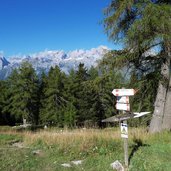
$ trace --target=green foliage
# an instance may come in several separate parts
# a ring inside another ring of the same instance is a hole
[[[171,5],[170,1],[146,0],[139,1],[127,0],[112,0],[108,7],[105,10],[104,28],[110,40],[117,42],[121,42],[123,46],[123,49],[118,51],[111,51],[105,55],[104,59],[101,61],[100,65],[107,71],[125,70],[129,76],[127,80],[129,80],[128,86],[139,90],[138,92],[131,101],[132,111],[153,111],[153,106],[156,96],[158,82],[161,81],[167,87],[169,83],[169,79],[161,76],[161,67],[164,63],[170,69],[170,52],[171,40],[171,22],[169,22],[171,19]],[[136,125],[140,123],[149,125],[150,116],[139,120],[131,124]]]
[[[88,81],[89,75],[86,68],[83,66],[85,65],[80,63],[74,77],[75,78],[70,86],[72,86],[69,88],[71,92],[70,91],[72,98],[73,96],[74,102],[73,100],[73,105],[74,105],[76,110],[76,114],[75,118],[76,120],[76,124],[82,126],[87,118],[86,119],[87,115],[89,117],[87,114],[87,110],[90,108],[87,108],[87,104],[89,103],[87,95],[85,91],[86,87],[85,83]]]
[[[7,91],[6,86],[7,86],[5,82],[6,81],[0,81],[0,95],[1,93],[0,100],[0,123],[1,125],[10,124],[10,117],[6,115],[10,115],[8,114],[4,114],[3,109],[6,103],[5,102],[6,97],[7,93]]]
[[[170,51],[169,48],[171,44],[171,22],[167,22],[171,19],[170,12],[171,14],[171,6],[170,1],[156,1],[146,0],[140,1],[124,0],[112,0],[110,5],[106,10],[105,15],[104,26],[109,38],[115,41],[121,41],[124,46],[124,50],[121,51],[121,53],[115,53],[116,58],[114,60],[112,58],[114,53],[114,52],[107,54],[107,60],[111,61],[112,60],[112,64],[117,68],[119,63],[128,67],[129,64],[133,69],[139,70],[137,71],[147,75],[150,72],[158,69],[167,57]],[[149,51],[156,52],[152,54],[148,53]]]
[[[133,111],[150,110],[152,109],[152,103],[154,100],[154,93],[155,91],[154,86],[156,86],[155,81],[151,80],[154,75],[142,78],[140,82],[135,74],[135,78],[139,81],[135,81],[132,76],[130,84],[119,71],[113,70],[110,68],[106,69],[106,65],[102,65],[98,68],[91,68],[88,71],[84,66],[84,64],[80,64],[76,71],[72,70],[70,71],[69,76],[60,71],[59,67],[51,68],[48,74],[42,73],[41,77],[38,79],[33,68],[28,63],[24,63],[19,69],[13,71],[13,72],[7,81],[0,82],[2,94],[0,100],[0,113],[2,117],[0,119],[1,124],[17,125],[18,123],[22,123],[22,119],[26,118],[28,123],[29,121],[33,126],[38,123],[41,128],[44,125],[62,127],[77,127],[81,126],[90,127],[101,127],[105,126],[101,121],[101,120],[114,115],[118,113],[115,108],[116,99],[111,93],[114,88],[130,87],[130,85],[134,88],[140,89],[139,93],[132,100],[131,104],[133,107]],[[151,94],[147,95],[146,91],[151,91]],[[145,120],[143,124],[147,124],[148,119]],[[136,125],[136,123],[131,123],[131,125]]]
[[[66,102],[65,98],[63,94],[64,88],[64,81],[65,77],[64,72],[63,74],[57,66],[55,68],[51,68],[47,77],[44,81],[42,90],[44,94],[44,97],[41,102],[42,103],[41,114],[41,122],[48,124],[60,126],[64,125],[63,124],[63,113],[62,108],[65,106]]]
[[[64,114],[63,122],[63,126],[70,127],[70,128],[75,126],[75,122],[76,118],[75,119],[76,115],[76,109],[74,105],[70,102],[70,104],[69,102],[63,110],[63,116]]]
[[[18,70],[14,70],[10,77],[7,81],[5,100],[5,105],[4,103],[3,111],[5,114],[10,113],[10,115],[14,116],[16,120],[20,121],[21,122],[23,117],[24,118],[28,120],[27,121],[37,125],[38,121],[38,107],[37,109],[38,103],[37,101],[38,97],[38,79],[36,74],[34,70],[30,64],[25,62],[22,65]]]

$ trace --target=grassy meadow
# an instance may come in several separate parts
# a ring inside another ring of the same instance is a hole
[[[24,171],[30,170],[37,171],[52,171],[50,170],[59,171],[112,171],[110,164],[116,160],[118,160],[124,165],[123,143],[123,139],[120,138],[120,132],[119,128],[93,129],[80,129],[70,130],[66,129],[62,130],[58,129],[48,129],[35,132],[25,131],[19,132],[10,128],[0,127],[0,170],[6,171],[10,170],[17,171],[23,170]],[[158,134],[149,134],[145,128],[129,128],[129,171],[171,171],[171,132],[165,132]],[[71,161],[76,161],[80,159],[81,164],[76,165]],[[65,167],[61,164],[70,164],[70,167]]]

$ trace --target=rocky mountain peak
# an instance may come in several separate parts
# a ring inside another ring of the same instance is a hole
[[[89,68],[92,66],[96,66],[98,61],[99,60],[103,58],[104,54],[108,52],[109,50],[107,47],[103,46],[99,46],[99,47],[88,50],[80,49],[72,51],[66,52],[62,50],[47,50],[37,53],[29,55],[18,56],[14,56],[8,59],[8,61],[3,57],[0,58],[0,79],[4,79],[9,76],[9,75],[13,69],[18,67],[20,66],[22,62],[27,61],[32,64],[33,67],[39,75],[42,71],[43,70],[47,72],[49,71],[50,67],[55,67],[57,64],[60,68],[60,69],[66,73],[68,73],[72,68],[77,69],[77,67],[80,63],[84,63],[85,67]]]

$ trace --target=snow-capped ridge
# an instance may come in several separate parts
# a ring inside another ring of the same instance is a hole
[[[66,73],[68,73],[72,68],[76,69],[79,64],[80,63],[84,63],[85,67],[89,68],[92,66],[96,66],[98,61],[103,58],[104,54],[108,52],[110,50],[105,46],[98,46],[100,47],[89,49],[90,50],[79,49],[67,52],[66,52],[62,50],[47,50],[32,54],[28,55],[20,55],[12,56],[8,62],[5,58],[0,58],[0,66],[2,66],[0,70],[3,70],[5,63],[6,68],[6,72],[5,73],[9,73],[13,70],[12,69],[16,68],[20,66],[22,62],[27,61],[32,64],[33,68],[35,69],[38,74],[42,72],[42,70],[49,72],[50,67],[55,67],[57,64],[60,68],[60,69]],[[0,77],[2,77],[2,74],[0,74]],[[4,76],[6,77],[7,74]]]

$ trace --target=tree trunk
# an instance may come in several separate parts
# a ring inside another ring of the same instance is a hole
[[[164,111],[163,120],[162,125],[162,129],[164,129],[171,130],[171,87],[169,87],[167,91],[166,99]],[[171,85],[171,79],[169,84]]]
[[[159,132],[164,129],[171,129],[171,92],[171,88],[170,69],[170,61],[171,57],[170,56],[170,52],[168,48],[167,51],[168,49],[167,57],[164,63],[162,64],[161,69],[162,80],[159,83],[156,99],[154,107],[154,111],[152,119],[150,125],[150,129],[148,130],[152,133],[155,132]]]
[[[166,100],[164,111],[163,121],[162,125],[162,129],[171,130],[171,76],[169,76],[169,83],[167,91]],[[171,55],[170,48],[168,48],[168,58],[171,59]],[[169,68],[170,70],[169,69],[169,73],[170,75],[171,68]]]
[[[162,124],[164,109],[165,106],[166,92],[167,91],[165,86],[163,85],[161,81],[160,80],[158,89],[155,103],[154,107],[154,111],[152,119],[150,124],[150,128],[149,131],[153,133],[154,132],[160,132],[162,129]]]

